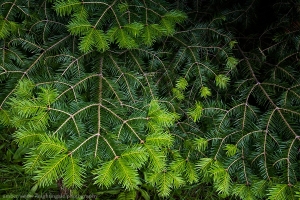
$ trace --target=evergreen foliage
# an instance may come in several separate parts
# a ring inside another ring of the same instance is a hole
[[[171,198],[218,199],[223,198],[246,199],[296,199],[300,197],[299,168],[300,129],[299,124],[300,109],[299,33],[300,29],[299,2],[293,0],[262,3],[258,1],[181,1],[95,0],[91,1],[65,0],[31,1],[9,0],[1,1],[0,18],[1,59],[0,68],[0,149],[4,155],[1,159],[1,194],[19,194],[32,195],[40,193],[55,192],[63,195],[94,194],[107,199],[152,199]],[[262,20],[261,9],[271,9],[268,17]]]

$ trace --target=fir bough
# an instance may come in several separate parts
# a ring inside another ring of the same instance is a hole
[[[65,1],[1,1],[0,20],[1,57],[0,72],[0,126],[6,138],[9,132],[18,146],[14,158],[21,161],[28,177],[34,181],[30,194],[39,189],[57,186],[70,192],[96,192],[103,196],[110,194],[119,199],[126,199],[174,196],[185,194],[183,187],[199,191],[204,189],[206,198],[231,197],[241,199],[295,199],[299,197],[299,105],[300,101],[298,59],[299,42],[298,9],[288,9],[294,6],[294,1],[283,2],[275,1],[272,8],[278,13],[266,31],[253,36],[249,27],[255,28],[260,16],[251,15],[263,5],[254,1],[240,3],[233,1],[235,6],[229,7],[222,1],[151,1],[88,1],[69,0]],[[254,40],[250,42],[244,40],[244,33]],[[212,187],[217,195],[209,194]],[[214,17],[205,13],[215,13]],[[12,156],[7,155],[5,162]],[[235,27],[241,27],[239,33]]]

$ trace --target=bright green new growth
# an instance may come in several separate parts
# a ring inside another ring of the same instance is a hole
[[[138,41],[142,41],[146,46],[150,46],[158,39],[165,35],[169,36],[175,33],[175,27],[176,23],[183,22],[187,17],[184,13],[176,10],[165,13],[157,23],[151,24],[144,24],[136,22],[130,23],[128,18],[128,22],[124,24],[121,23],[115,13],[114,14],[116,18],[116,22],[104,33],[101,26],[101,19],[105,17],[103,14],[95,23],[90,23],[88,20],[89,15],[84,6],[77,0],[71,1],[56,1],[54,8],[59,15],[64,16],[72,14],[72,19],[68,25],[67,24],[68,29],[72,35],[81,36],[79,46],[80,50],[85,53],[90,52],[94,46],[100,52],[108,50],[110,42],[118,44],[119,48],[132,49],[137,48],[142,44]],[[128,11],[128,3],[121,3],[117,5],[120,15]],[[108,7],[105,11],[108,12],[115,12],[113,9]],[[98,6],[109,5],[103,2]],[[115,1],[111,4],[114,5]]]
[[[204,98],[206,98],[212,95],[211,92],[211,90],[207,87],[203,86],[202,88],[201,86],[200,92],[200,96]]]
[[[194,122],[198,122],[196,121],[200,120],[201,115],[202,117],[203,108],[202,104],[200,102],[196,102],[195,106],[193,108],[192,107],[188,113],[190,115]]]
[[[11,105],[9,112],[13,114],[13,118],[8,117],[8,121],[7,125],[20,128],[15,133],[15,138],[19,145],[31,147],[33,152],[27,160],[25,164],[28,173],[33,174],[33,178],[37,183],[38,186],[45,187],[49,186],[55,181],[62,178],[64,185],[69,188],[80,188],[83,184],[86,169],[82,166],[81,157],[75,152],[80,150],[92,137],[99,137],[100,134],[92,135],[75,147],[70,146],[56,134],[56,132],[50,134],[47,130],[50,118],[49,117],[51,111],[57,111],[52,107],[59,95],[56,91],[49,87],[41,87],[35,98],[33,91],[35,87],[34,83],[26,79],[20,81],[14,93],[16,97],[11,98],[7,105]],[[184,182],[179,175],[173,174],[173,172],[165,174],[166,166],[165,153],[161,151],[165,148],[169,148],[173,146],[174,138],[164,129],[172,126],[179,115],[174,114],[162,109],[157,100],[152,100],[149,105],[149,110],[147,120],[143,119],[144,125],[148,124],[149,129],[149,133],[141,143],[136,145],[125,148],[121,154],[117,155],[114,149],[110,150],[116,155],[109,160],[102,163],[101,167],[94,171],[94,184],[108,188],[115,184],[120,184],[127,190],[137,189],[142,184],[138,172],[142,167],[147,166],[149,175],[149,184],[158,185],[160,196],[168,196],[170,192],[171,187],[180,187]],[[14,118],[18,118],[19,123],[16,123]],[[112,148],[106,139],[104,137],[105,142]],[[36,124],[35,127],[31,122]],[[127,126],[132,127],[128,124]]]

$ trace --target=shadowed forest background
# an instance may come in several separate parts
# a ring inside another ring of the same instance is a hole
[[[295,200],[300,198],[300,65],[299,60],[300,34],[300,0],[294,0],[211,0],[179,0],[175,1],[155,0],[94,0],[90,1],[70,0],[38,0],[32,1],[10,0],[6,1],[0,0],[0,173],[0,194],[3,199],[27,197],[37,199],[49,198],[53,195],[83,199],[179,199],[246,199]]]

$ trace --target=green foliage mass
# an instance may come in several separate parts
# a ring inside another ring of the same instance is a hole
[[[2,154],[0,172],[0,195],[17,195],[56,194],[65,195],[97,195],[97,199],[252,199],[266,199],[275,200],[296,199],[300,197],[300,154],[300,77],[299,62],[300,2],[296,0],[274,1],[182,1],[95,0],[91,1],[65,0],[31,1],[9,0],[0,2],[0,149]]]

